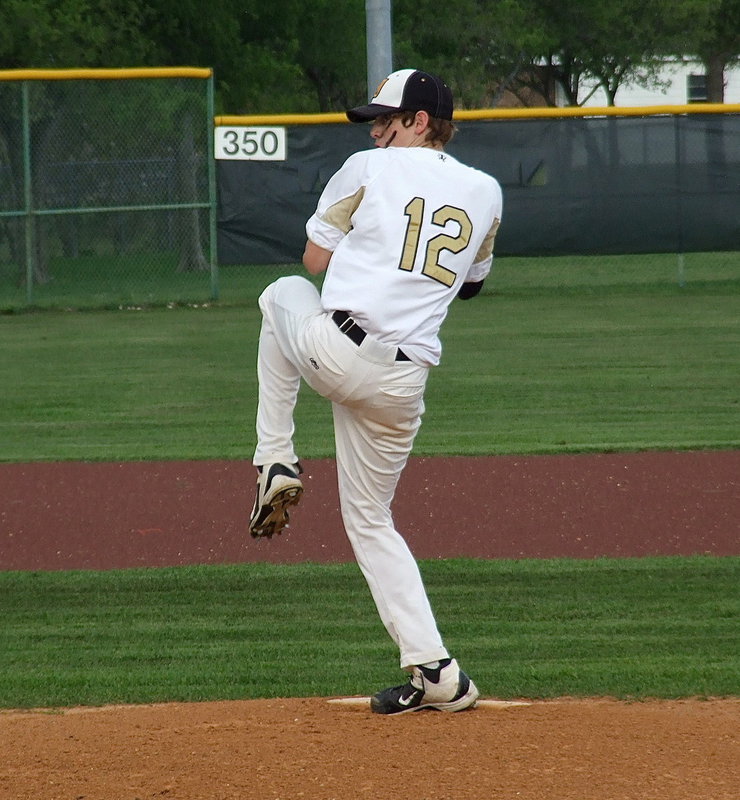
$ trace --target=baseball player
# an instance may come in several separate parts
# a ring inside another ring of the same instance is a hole
[[[384,79],[370,103],[347,111],[350,122],[369,122],[374,148],[351,155],[329,181],[306,225],[307,241],[302,263],[312,276],[325,272],[321,294],[303,276],[284,277],[269,285],[258,301],[263,315],[258,354],[259,395],[256,424],[257,444],[253,461],[258,470],[257,493],[249,527],[253,536],[271,536],[287,525],[290,509],[302,496],[301,468],[293,445],[293,415],[301,378],[332,402],[341,513],[346,532],[385,627],[400,650],[400,667],[410,674],[406,683],[380,691],[370,700],[373,712],[390,714],[429,708],[456,712],[475,705],[479,691],[447,651],[441,637],[415,559],[393,523],[390,506],[421,421],[428,370],[440,362],[441,348],[438,333],[452,299],[476,296],[491,268],[493,244],[503,208],[500,186],[493,177],[464,165],[443,151],[454,132],[452,92],[439,77],[420,70],[402,69]]]

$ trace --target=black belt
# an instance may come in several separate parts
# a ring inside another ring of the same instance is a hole
[[[358,347],[363,342],[367,334],[349,315],[346,311],[335,311],[332,315],[332,319],[339,328],[341,332],[353,341]],[[399,348],[396,354],[395,361],[410,361],[409,357]]]

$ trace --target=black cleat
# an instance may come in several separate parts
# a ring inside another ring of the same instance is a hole
[[[298,503],[303,491],[302,483],[298,477],[300,466],[291,467],[280,463],[263,466],[257,480],[257,493],[250,521],[249,529],[252,537],[271,537],[276,533],[280,533],[289,521],[289,507]]]
[[[468,676],[462,672],[454,659],[445,659],[435,668],[420,666],[414,667],[408,682],[402,685],[385,689],[371,698],[371,710],[376,713],[385,714],[393,714],[428,709],[455,712],[474,707],[479,696],[479,692]]]

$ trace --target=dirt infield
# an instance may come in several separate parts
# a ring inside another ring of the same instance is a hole
[[[9,800],[313,800],[401,800],[736,800],[740,783],[738,752],[740,701],[674,701],[626,704],[606,700],[545,702],[500,709],[479,709],[454,715],[426,712],[387,718],[373,715],[365,708],[332,706],[322,698],[73,710],[62,713],[0,713],[0,738],[4,752],[0,764],[0,796]]]
[[[367,704],[331,704],[324,698],[309,698],[0,713],[0,798],[17,800],[355,800],[359,798],[441,800],[737,800],[739,782],[740,699],[627,702],[604,699],[537,702],[499,707],[488,704],[458,715],[424,712],[388,718],[370,714]],[[740,451],[582,456],[412,459],[399,488],[393,513],[419,558],[470,556],[487,558],[633,556],[705,553],[740,555]],[[0,569],[51,570],[262,561],[351,561],[338,514],[333,461],[305,462],[307,494],[295,513],[293,529],[269,542],[245,538],[245,519],[252,500],[253,470],[247,462],[176,462],[129,464],[61,464],[0,465]]]

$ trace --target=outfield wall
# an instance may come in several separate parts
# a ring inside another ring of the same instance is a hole
[[[504,219],[497,242],[498,255],[562,255],[716,251],[740,250],[740,105],[585,109],[573,108],[456,112],[458,132],[447,152],[497,177],[504,189]],[[300,259],[305,241],[304,225],[328,179],[350,154],[371,145],[368,126],[346,124],[340,114],[265,117],[217,117],[218,263],[289,263]],[[282,152],[258,153],[261,144],[277,152],[278,137],[282,137]],[[220,149],[219,133],[232,136]]]

